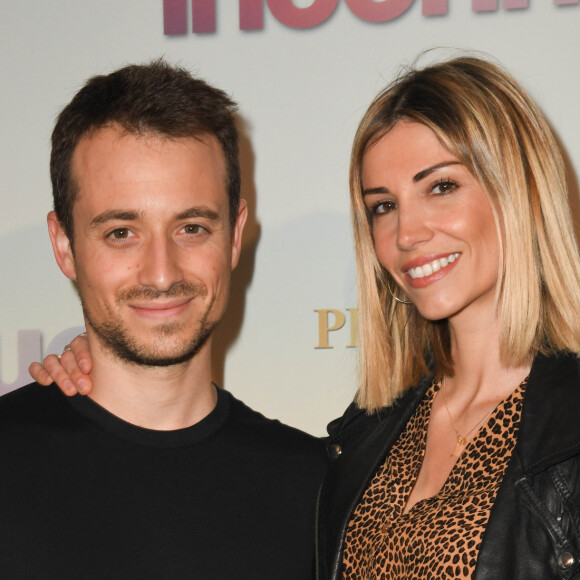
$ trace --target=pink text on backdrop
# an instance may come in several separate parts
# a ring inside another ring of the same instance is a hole
[[[291,28],[299,29],[315,27],[326,21],[337,7],[339,0],[316,0],[308,7],[302,8],[296,7],[292,0],[238,0],[239,12],[239,30],[258,30],[264,27],[264,3],[278,21]],[[191,2],[192,29],[194,33],[214,33],[216,29],[216,0],[167,0],[163,0],[164,30],[165,35],[181,35],[187,33],[187,25],[188,1]],[[415,0],[385,0],[378,2],[371,0],[343,0],[351,12],[360,19],[370,22],[385,22],[395,19],[409,9]],[[528,9],[531,0],[477,0],[472,0],[472,11],[477,12],[497,11],[500,6],[505,10]],[[422,15],[427,16],[447,15],[449,0],[422,0]],[[554,5],[559,6],[580,4],[580,0],[553,0]]]

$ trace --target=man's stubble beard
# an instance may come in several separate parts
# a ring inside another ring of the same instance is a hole
[[[181,364],[192,359],[210,336],[220,320],[209,320],[215,301],[215,295],[199,320],[189,340],[184,341],[183,345],[177,345],[173,347],[174,352],[170,354],[164,353],[161,347],[165,339],[170,340],[171,336],[181,331],[183,327],[183,323],[172,322],[158,325],[152,328],[149,334],[154,336],[154,344],[150,345],[139,342],[138,337],[134,336],[116,313],[108,307],[105,321],[97,322],[84,302],[81,297],[83,312],[88,325],[93,329],[101,344],[119,360],[135,365],[151,367],[163,367]],[[117,298],[117,306],[130,299],[153,299],[163,296],[170,297],[191,296],[193,300],[198,297],[204,297],[207,293],[204,286],[182,282],[173,286],[166,292],[159,292],[149,288],[136,288],[123,292]]]

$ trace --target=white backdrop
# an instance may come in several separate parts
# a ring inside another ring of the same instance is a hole
[[[166,26],[184,23],[172,11],[187,4],[186,34],[165,35],[163,0],[19,0],[0,3],[0,70],[2,75],[0,167],[0,393],[29,382],[25,369],[31,360],[49,352],[58,352],[83,322],[77,296],[54,262],[46,233],[45,216],[52,206],[48,173],[49,141],[55,116],[89,76],[161,56],[182,65],[230,93],[240,103],[245,135],[243,141],[244,195],[251,205],[250,222],[244,246],[245,255],[233,283],[231,308],[218,336],[214,369],[215,379],[254,408],[316,434],[323,434],[326,422],[341,413],[353,396],[356,382],[356,352],[351,343],[351,309],[356,308],[355,273],[348,210],[347,174],[350,145],[357,123],[371,99],[399,68],[427,48],[440,47],[487,52],[509,69],[539,102],[555,128],[573,167],[580,167],[580,117],[577,106],[580,83],[578,60],[579,0],[278,0],[171,0],[166,3]],[[345,319],[343,329],[321,334],[332,348],[319,348],[321,317],[334,324],[335,315],[315,312],[322,309],[338,309]],[[201,34],[192,32],[191,15],[197,14],[197,26],[211,26],[211,9],[215,6],[216,31]],[[262,14],[262,29],[245,29]],[[299,27],[316,17],[321,23],[308,29]],[[377,22],[368,22],[374,9]]]

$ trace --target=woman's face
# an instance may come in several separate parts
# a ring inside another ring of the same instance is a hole
[[[442,146],[433,132],[424,125],[408,121],[400,121],[383,137],[368,149],[363,158],[362,171],[364,203],[371,216],[374,245],[379,260],[423,316],[431,320],[448,319],[471,312],[486,316],[495,316],[494,292],[498,274],[499,242],[493,213],[486,193],[466,167]]]

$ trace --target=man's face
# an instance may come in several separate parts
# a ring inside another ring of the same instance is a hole
[[[237,264],[246,212],[245,202],[241,203],[233,230],[230,225],[226,184],[226,169],[222,150],[215,137],[172,139],[128,134],[117,126],[110,126],[82,139],[73,155],[72,171],[78,185],[78,196],[73,209],[74,229],[74,253],[54,213],[49,214],[49,229],[56,257],[63,272],[77,283],[82,302],[89,336],[94,335],[104,347],[123,360],[138,364],[160,366],[180,363],[190,359],[205,342],[222,316],[226,307],[231,271]]]

